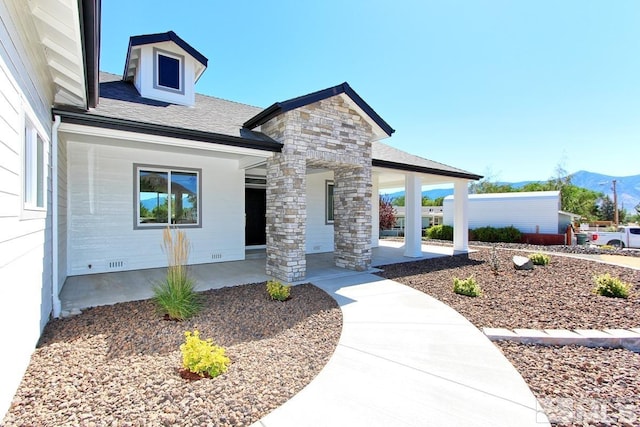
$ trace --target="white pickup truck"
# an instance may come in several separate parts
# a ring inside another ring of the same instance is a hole
[[[620,248],[630,247],[631,248],[640,248],[640,226],[620,226],[617,231],[613,232],[599,231],[591,232],[587,232],[587,236],[589,243],[597,245],[608,245]]]

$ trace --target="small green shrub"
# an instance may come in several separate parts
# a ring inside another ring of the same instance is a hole
[[[453,291],[457,294],[473,297],[481,296],[482,292],[480,286],[478,285],[473,277],[469,277],[466,279],[453,278]]]
[[[426,230],[426,236],[428,239],[445,240],[453,240],[453,227],[448,225],[437,225],[433,226]]]
[[[182,355],[182,367],[203,377],[206,375],[213,378],[225,372],[230,364],[230,360],[225,354],[225,348],[215,345],[211,339],[204,340],[200,339],[198,330],[194,330],[193,333],[189,331],[185,332],[185,343],[181,344],[180,348]]]
[[[536,253],[529,255],[529,259],[533,262],[534,265],[540,265],[544,266],[548,265],[550,261],[550,257],[548,255],[541,253]]]
[[[279,301],[283,301],[287,300],[290,296],[290,291],[291,285],[285,285],[278,281],[274,280],[269,280],[266,286],[268,294],[270,295],[271,299]]]
[[[598,275],[593,277],[596,284],[593,292],[602,296],[620,298],[628,298],[631,285],[622,281],[618,278],[611,277],[609,273]]]

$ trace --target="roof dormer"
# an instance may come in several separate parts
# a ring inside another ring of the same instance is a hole
[[[192,106],[195,101],[195,84],[207,67],[208,59],[170,30],[170,32],[135,36],[130,37],[123,79],[132,82],[142,97],[173,103]]]

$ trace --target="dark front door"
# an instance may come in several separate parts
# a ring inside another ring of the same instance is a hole
[[[262,245],[266,244],[266,189],[245,188],[245,195],[246,224],[245,229],[245,243],[247,246],[258,245]]]

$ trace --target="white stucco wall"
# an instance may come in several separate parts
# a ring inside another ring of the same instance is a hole
[[[468,196],[468,207],[469,229],[473,229],[486,226],[497,227],[513,226],[524,233],[545,233],[554,234],[558,233],[558,212],[560,205],[559,192],[523,192],[521,193],[508,193],[476,194]],[[448,225],[453,225],[453,196],[448,196],[444,199],[443,208],[443,224]]]
[[[51,121],[49,115],[52,94],[42,76],[42,71],[27,52],[33,52],[24,45],[23,30],[12,21],[9,9],[11,2],[0,2],[0,340],[4,345],[3,362],[0,368],[0,418],[3,417],[20,382],[42,330],[47,322],[51,311],[51,268],[50,219],[46,208],[41,210],[26,210],[23,205],[24,159],[24,133],[25,119],[30,120],[40,133],[45,142],[45,163],[49,164]],[[46,203],[49,207],[51,190],[47,167],[45,167],[46,191]]]
[[[326,204],[325,189],[326,181],[333,181],[333,172],[326,172],[322,173],[314,173],[307,175],[307,204],[306,241],[306,253],[315,253],[330,252],[334,250],[334,229],[332,224],[327,224],[325,216],[325,202]]]
[[[244,171],[238,168],[237,161],[217,158],[205,153],[186,154],[86,143],[70,140],[67,147],[68,173],[68,275],[75,275],[166,266],[166,257],[162,249],[162,229],[134,229],[134,164],[202,169],[201,210],[202,227],[184,229],[192,245],[190,260],[192,264],[238,260],[245,257],[244,234]],[[109,268],[109,262],[123,261],[123,268]]]

